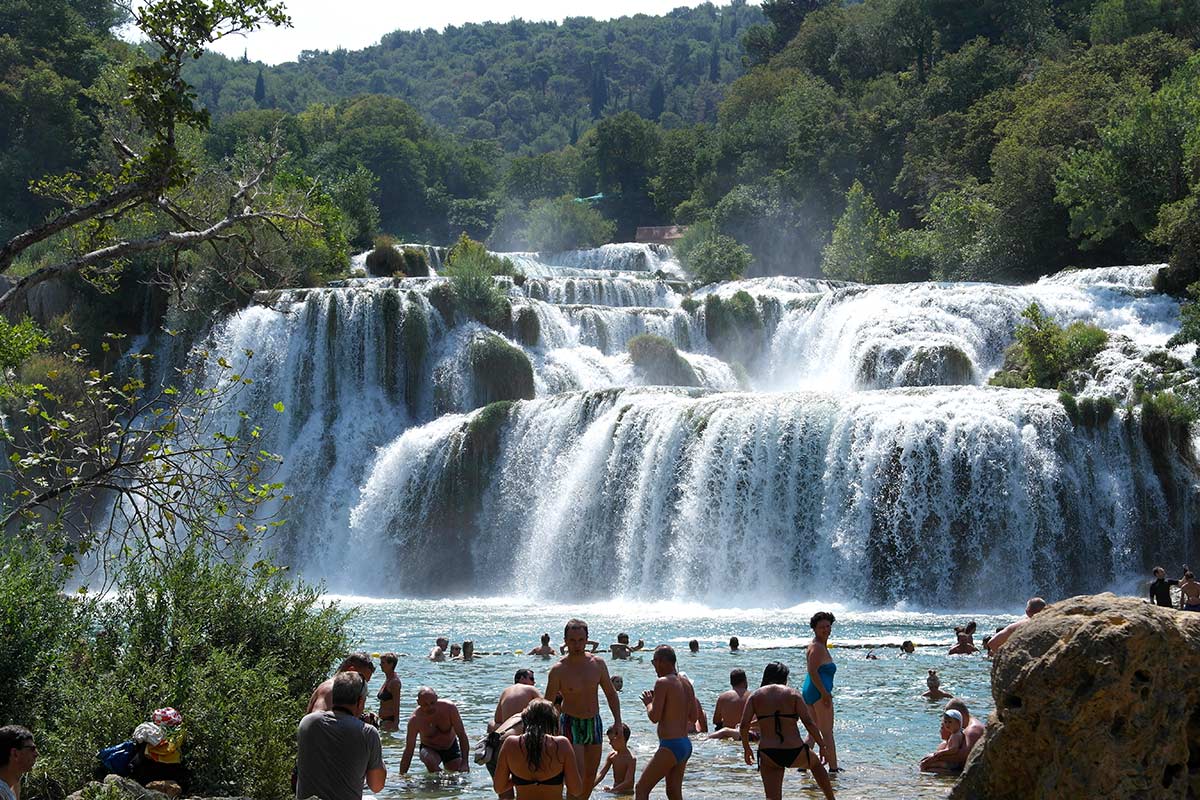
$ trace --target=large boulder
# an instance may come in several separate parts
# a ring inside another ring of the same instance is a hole
[[[1060,798],[1200,798],[1200,614],[1165,609],[1133,599],[1104,594],[1071,598],[1052,605],[1024,624],[998,652],[991,670],[996,711],[987,724],[985,738],[973,749],[963,774],[951,792],[951,800],[1050,800]]]

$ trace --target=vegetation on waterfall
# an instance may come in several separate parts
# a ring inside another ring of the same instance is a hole
[[[759,357],[764,338],[762,334],[764,323],[757,300],[744,290],[740,290],[727,298],[712,293],[704,297],[703,316],[707,338],[721,357],[727,361],[745,366],[751,364]]]
[[[711,222],[704,221],[689,227],[676,247],[677,256],[693,278],[702,284],[738,280],[744,275],[752,260],[751,251],[731,237],[718,233]]]
[[[653,385],[694,387],[702,385],[691,365],[678,352],[674,344],[666,338],[651,334],[641,334],[629,340],[627,348],[631,361],[646,383]]]
[[[1108,343],[1109,336],[1102,328],[1083,322],[1073,322],[1063,329],[1036,304],[1032,303],[1020,314],[1025,321],[1015,330],[1015,342],[1005,351],[1004,366],[989,380],[992,385],[1013,388],[1043,388],[1068,390],[1082,383],[1071,378],[1076,371],[1089,369],[1093,359]]]
[[[533,399],[535,393],[533,368],[525,352],[492,333],[475,335],[465,352],[470,372],[473,395],[470,399],[472,407],[481,407],[495,402]]]

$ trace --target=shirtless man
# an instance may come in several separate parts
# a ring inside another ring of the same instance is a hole
[[[994,635],[988,642],[987,647],[989,654],[994,655],[1019,627],[1026,623],[1035,615],[1046,607],[1045,601],[1039,597],[1033,597],[1026,603],[1026,617],[1010,624]]]
[[[549,644],[551,638],[549,633],[545,633],[541,635],[541,645],[530,650],[528,654],[535,656],[548,657],[556,654],[555,648]]]
[[[690,683],[680,678],[676,670],[676,654],[669,645],[660,645],[655,649],[652,662],[658,678],[652,691],[643,692],[642,697],[650,721],[657,724],[659,747],[645,769],[635,788],[635,800],[647,800],[654,787],[665,778],[667,800],[682,800],[682,783],[688,760],[693,752],[688,734],[696,721],[696,700]]]
[[[503,690],[498,700],[493,719],[487,726],[489,739],[492,746],[492,758],[485,763],[488,770],[494,777],[500,749],[505,737],[519,728],[523,730],[520,715],[533,700],[540,699],[541,695],[534,685],[535,677],[533,671],[527,668],[521,668],[516,671],[513,685]],[[499,796],[502,800],[515,797],[515,789]]]
[[[380,665],[385,675],[384,685],[378,690],[380,730],[393,732],[398,730],[398,717],[402,685],[401,681],[395,673],[398,659],[395,653],[389,652],[381,656]]]
[[[731,688],[718,696],[712,718],[714,731],[709,738],[714,739],[740,739],[740,722],[745,705],[749,696],[747,680],[744,670],[736,668],[730,671],[730,682]],[[752,733],[752,739],[756,738]]]
[[[732,636],[729,641],[729,647],[731,653],[735,653],[740,652],[740,642],[737,636]]]
[[[961,712],[952,709],[948,709],[943,712],[940,734],[943,741],[935,751],[921,759],[919,766],[921,771],[932,772],[955,773],[960,772],[969,752],[965,738],[965,727]]]
[[[679,676],[691,689],[694,704],[693,715],[695,719],[692,725],[689,729],[689,734],[694,733],[708,733],[708,718],[695,692],[695,685],[685,671],[678,671]]]
[[[578,619],[570,619],[564,629],[564,643],[568,653],[550,669],[545,696],[554,702],[561,694],[560,722],[562,734],[572,742],[576,761],[581,775],[596,776],[600,761],[605,728],[599,713],[597,690],[603,691],[617,727],[621,726],[621,714],[618,694],[611,681],[606,662],[585,651],[589,641],[587,623]],[[591,797],[592,788],[589,781],[585,781],[584,800]]]
[[[949,655],[966,654],[974,654],[977,650],[973,641],[973,636],[976,631],[976,624],[974,620],[970,620],[965,627],[955,627],[956,642],[948,652]]]
[[[417,708],[409,718],[405,748],[399,770],[399,774],[407,774],[420,735],[420,758],[430,772],[439,772],[443,766],[449,771],[469,772],[469,760],[465,754],[469,752],[469,744],[464,725],[456,705],[449,701],[439,699],[437,693],[430,687],[421,687],[417,693]]]
[[[445,662],[449,645],[449,640],[445,637],[438,637],[434,648],[432,648],[427,659],[434,662]]]
[[[1200,582],[1195,582],[1193,572],[1189,571],[1184,574],[1182,582],[1179,583],[1180,595],[1181,609],[1187,611],[1200,612]]]
[[[521,668],[516,671],[513,684],[502,691],[495,710],[493,722],[497,726],[514,715],[519,715],[528,705],[532,700],[540,699],[541,695],[535,687],[533,671],[527,668]]]
[[[617,642],[610,645],[610,651],[613,659],[628,659],[631,653],[643,650],[645,648],[644,641],[639,639],[636,646],[630,646],[630,636],[623,632],[618,634],[617,638]]]
[[[338,667],[335,674],[345,672],[355,672],[363,677],[365,681],[369,681],[375,670],[375,666],[370,656],[364,652],[357,652],[349,655]],[[311,713],[315,711],[333,711],[332,697],[333,677],[320,684],[311,695],[305,714]]]

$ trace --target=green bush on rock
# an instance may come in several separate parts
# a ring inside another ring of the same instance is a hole
[[[746,291],[739,291],[726,301],[714,294],[706,295],[704,306],[704,315],[706,335],[723,359],[749,364],[757,358],[762,348],[764,323],[756,301]]]
[[[703,284],[737,280],[744,275],[753,258],[749,249],[730,236],[719,234],[711,224],[706,222],[692,226],[676,248],[681,263],[695,279]]]
[[[1071,372],[1090,368],[1094,358],[1108,344],[1108,334],[1096,326],[1082,322],[1073,322],[1064,329],[1056,323],[1034,302],[1021,313],[1027,322],[1017,328],[1015,334],[1016,341],[1006,350],[1003,368],[989,381],[991,385],[1012,388],[1063,388]]]
[[[375,277],[391,277],[398,273],[406,273],[406,260],[404,254],[398,249],[394,237],[382,235],[375,238],[374,247],[367,256],[365,262],[368,275]]]
[[[497,335],[488,333],[474,337],[468,346],[467,359],[471,372],[474,390],[473,406],[484,406],[500,401],[509,401],[533,398],[535,394],[534,375],[531,363],[524,352]]]
[[[494,276],[514,276],[518,274],[511,260],[490,254],[484,246],[463,234],[449,253],[442,274],[450,277],[450,288],[453,298],[452,307],[494,329],[508,333],[511,323],[511,304],[503,287],[494,280]],[[435,302],[449,323],[453,321],[454,313],[448,314]]]
[[[567,196],[534,203],[528,215],[526,238],[529,247],[535,250],[555,252],[576,249],[597,247],[611,241],[616,225],[586,203],[576,202],[572,197]]]
[[[429,277],[430,272],[428,260],[425,251],[421,249],[413,247],[405,247],[402,252],[404,263],[403,271],[409,277]]]
[[[516,338],[525,346],[533,347],[538,344],[540,337],[540,320],[533,307],[527,305],[521,307],[515,316],[514,326]]]
[[[694,387],[702,385],[690,364],[680,355],[671,341],[659,336],[648,334],[641,334],[630,339],[627,346],[628,352],[636,368],[649,383],[656,385],[665,385]]]

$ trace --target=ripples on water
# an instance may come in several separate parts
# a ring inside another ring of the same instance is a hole
[[[989,661],[979,656],[947,656],[953,626],[975,618],[981,635],[1015,619],[1011,615],[951,615],[914,611],[851,611],[837,605],[806,604],[786,609],[712,609],[693,604],[616,602],[579,606],[524,605],[514,601],[421,601],[342,598],[344,606],[360,608],[353,621],[353,634],[370,653],[401,653],[397,670],[403,684],[401,723],[413,711],[417,687],[428,685],[458,704],[473,744],[483,733],[500,691],[511,683],[516,668],[531,665],[541,689],[553,660],[512,654],[536,646],[541,633],[549,632],[556,643],[565,620],[576,615],[589,621],[591,637],[606,647],[622,631],[645,640],[648,650],[664,642],[678,649],[680,669],[688,673],[709,716],[733,666],[744,668],[754,689],[767,662],[780,659],[791,668],[794,685],[804,679],[804,648],[811,636],[807,619],[818,609],[834,610],[838,618],[831,641],[838,670],[834,693],[839,759],[846,771],[834,780],[838,798],[943,798],[952,784],[948,778],[919,774],[917,760],[938,746],[939,706],[922,698],[928,668],[938,669],[945,690],[962,697],[981,719],[991,712]],[[740,742],[706,741],[699,736],[683,788],[687,798],[750,798],[763,796],[756,771],[742,763]],[[399,735],[384,736],[384,755],[390,779],[380,798],[494,798],[487,770],[474,764],[468,776],[429,776],[418,764],[407,777],[396,775],[404,744],[404,724]],[[610,662],[610,672],[625,677],[620,703],[640,772],[657,747],[656,735],[637,697],[655,681],[649,651],[624,662]],[[481,656],[475,663],[432,664],[425,658],[436,636],[445,634],[454,642],[473,638],[477,650],[506,654]],[[819,790],[807,774],[787,773],[786,797],[821,797]],[[906,638],[921,645],[912,657],[900,657],[896,646]],[[730,654],[726,642],[736,634],[747,652]],[[686,652],[688,638],[699,639],[702,650],[696,656]],[[878,660],[865,660],[866,647],[876,645]],[[379,671],[370,684],[372,699],[382,682]],[[601,714],[609,725],[612,717],[601,696]],[[665,797],[661,786],[651,797]]]

